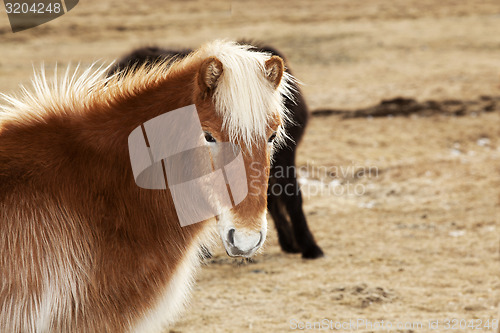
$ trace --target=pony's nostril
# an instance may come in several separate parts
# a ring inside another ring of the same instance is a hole
[[[228,233],[228,241],[230,245],[234,246],[234,237],[235,229],[230,229]]]
[[[260,231],[260,236],[259,241],[256,246],[257,247],[258,247],[262,245],[264,239],[263,238],[263,233],[264,232]]]

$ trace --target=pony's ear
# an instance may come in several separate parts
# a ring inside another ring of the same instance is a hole
[[[215,57],[210,57],[205,60],[202,64],[199,70],[198,77],[198,84],[203,95],[210,93],[212,93],[217,85],[217,82],[221,75],[223,71],[223,66],[221,62]]]
[[[284,69],[284,63],[282,59],[278,56],[273,55],[270,59],[268,59],[265,63],[266,76],[276,90],[277,86],[278,87],[281,81],[283,75]]]

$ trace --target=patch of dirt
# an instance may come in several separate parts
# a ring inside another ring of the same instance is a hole
[[[361,308],[365,308],[375,303],[379,304],[384,303],[389,303],[396,299],[396,297],[393,291],[389,289],[385,289],[382,287],[369,287],[363,283],[358,285],[343,287],[345,286],[334,288],[330,291],[332,295],[331,297],[333,300],[340,301],[346,305],[357,306]]]
[[[413,115],[424,116],[441,115],[452,116],[477,115],[484,112],[500,112],[500,96],[480,96],[478,99],[465,101],[455,99],[451,99],[440,101],[429,101],[419,102],[415,99],[398,97],[393,99],[385,100],[374,106],[355,110],[323,109],[311,111],[312,116],[324,116],[335,115],[344,118],[388,117],[395,116],[408,116]]]

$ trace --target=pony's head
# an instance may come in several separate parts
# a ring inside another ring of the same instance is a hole
[[[266,212],[267,208],[267,192],[270,164],[274,147],[280,144],[285,136],[284,125],[288,119],[286,110],[283,104],[284,96],[290,95],[290,82],[293,78],[284,71],[284,61],[279,57],[253,51],[247,46],[218,41],[206,45],[196,52],[195,56],[202,57],[201,65],[196,76],[195,102],[205,138],[205,145],[214,148],[219,142],[230,142],[239,146],[241,151],[247,179],[238,180],[246,182],[248,194],[242,201],[220,215],[217,220],[217,229],[227,252],[230,256],[252,256],[260,247],[266,238],[267,228]]]

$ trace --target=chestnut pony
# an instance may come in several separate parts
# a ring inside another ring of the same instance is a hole
[[[6,102],[0,110],[0,329],[6,332],[143,332],[154,331],[173,321],[181,310],[193,280],[193,274],[198,264],[200,248],[210,242],[212,231],[217,231],[229,255],[250,256],[262,245],[266,234],[266,197],[270,160],[274,146],[284,139],[283,124],[287,119],[283,98],[290,95],[291,76],[285,73],[282,59],[267,53],[250,51],[248,46],[225,41],[216,41],[206,45],[181,60],[139,67],[133,74],[105,77],[106,69],[88,69],[82,74],[66,72],[61,79],[47,80],[43,71],[35,75],[32,92],[23,88],[20,97],[3,96]],[[194,103],[204,134],[201,140],[235,143],[241,148],[250,193],[241,203],[216,217],[181,228],[169,190],[145,190],[136,185],[131,166],[127,141],[129,134],[143,123],[162,114]]]

